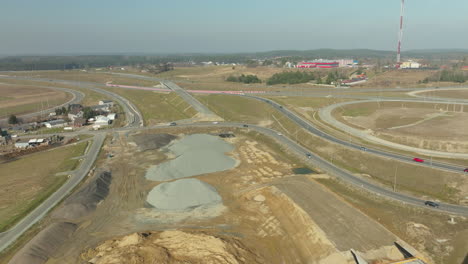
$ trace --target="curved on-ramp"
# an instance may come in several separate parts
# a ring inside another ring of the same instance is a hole
[[[400,102],[400,100],[388,99],[382,99],[380,100],[365,100],[346,102],[339,103],[330,105],[319,110],[319,116],[323,122],[327,123],[332,126],[352,135],[366,141],[374,143],[392,148],[410,152],[419,153],[428,156],[447,158],[451,158],[468,159],[468,154],[464,153],[455,153],[432,150],[424,149],[405,145],[385,140],[372,135],[366,132],[352,127],[339,121],[334,117],[332,113],[336,108],[343,107],[348,105],[365,103],[374,102],[376,103],[381,102]],[[407,100],[404,102],[427,103],[435,103],[433,102],[428,102],[420,100]],[[468,105],[468,102],[462,104]]]

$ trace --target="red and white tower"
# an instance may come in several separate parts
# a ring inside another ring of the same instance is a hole
[[[404,7],[404,1],[406,0],[401,0],[401,4],[400,21],[400,25],[398,37],[397,57],[397,66],[398,68],[401,62],[401,45],[403,34],[403,25]]]

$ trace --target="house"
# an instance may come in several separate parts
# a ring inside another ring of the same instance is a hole
[[[62,119],[59,119],[55,120],[44,122],[44,125],[48,128],[62,127],[66,125],[68,123],[64,120]]]
[[[29,145],[31,146],[35,146],[40,145],[46,142],[45,139],[30,139],[28,142]]]
[[[85,119],[81,117],[77,117],[79,118],[75,118],[73,121],[73,127],[81,127],[86,124],[86,119]]]
[[[15,143],[15,148],[21,148],[23,149],[29,147],[29,143],[27,142],[19,142]]]
[[[83,110],[83,106],[79,104],[70,104],[68,107],[68,113],[76,114],[81,111]]]
[[[108,104],[104,104],[102,105],[98,105],[90,106],[90,108],[94,111],[101,113],[102,113],[106,112],[104,113],[110,112],[110,107]]]
[[[96,116],[96,122],[95,120],[94,125],[99,126],[105,126],[109,125],[110,121],[111,120],[107,117],[105,116]]]
[[[72,121],[73,121],[77,118],[79,118],[83,117],[83,111],[80,111],[76,113],[69,112],[68,114],[68,118]]]
[[[99,105],[109,105],[107,106],[112,107],[114,104],[115,103],[111,100],[100,100],[99,103]]]
[[[110,120],[112,121],[116,119],[117,115],[116,113],[109,113],[107,116],[109,119]]]
[[[33,130],[37,127],[37,123],[27,123],[29,124],[25,124],[17,125],[11,128],[11,130],[19,132],[27,132]]]

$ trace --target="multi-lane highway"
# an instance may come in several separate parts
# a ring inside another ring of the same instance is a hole
[[[17,77],[16,79],[38,80],[77,86],[81,88],[90,89],[113,98],[122,106],[126,114],[128,122],[126,127],[114,129],[97,131],[87,131],[82,133],[91,133],[95,134],[93,143],[87,154],[86,158],[67,183],[30,214],[7,232],[0,234],[0,251],[5,248],[31,226],[41,218],[82,180],[90,169],[98,153],[107,132],[144,130],[145,129],[166,129],[170,126],[161,126],[143,127],[143,119],[137,108],[125,98],[109,91],[98,88],[100,84],[59,80],[51,80],[40,78]],[[181,127],[208,127],[213,126],[231,128],[251,129],[275,139],[291,152],[303,158],[305,162],[310,163],[320,169],[347,182],[381,196],[395,200],[403,203],[420,207],[424,207],[424,200],[411,196],[393,191],[387,188],[369,182],[354,175],[315,155],[311,155],[310,158],[305,157],[307,153],[314,153],[301,145],[271,129],[254,125],[239,123],[221,123],[217,124],[207,123],[180,124]],[[244,95],[249,98],[268,103],[300,126],[310,132],[332,142],[351,148],[362,150],[362,146],[336,138],[317,128],[287,108],[271,100],[256,96]],[[428,208],[440,212],[468,216],[468,207],[441,203],[439,208]],[[411,162],[411,157],[376,149],[369,148],[364,150],[372,154],[407,162]],[[464,170],[459,166],[434,162],[430,165],[435,168],[458,172]],[[191,105],[201,104],[193,96],[189,98],[181,97],[188,100]],[[183,89],[171,82],[168,86],[171,90]],[[423,166],[428,166],[428,164],[419,164]]]
[[[321,130],[290,110],[283,106],[269,99],[264,98],[255,96],[245,95],[243,96],[261,101],[269,104],[276,109],[281,112],[297,124],[309,132],[334,143],[342,145],[350,148],[368,152],[368,153],[388,158],[406,162],[414,163],[413,159],[414,157],[391,152],[373,148],[367,147],[365,148],[361,145],[351,142],[337,138]],[[465,168],[461,166],[452,164],[444,163],[434,161],[430,163],[419,163],[416,165],[431,167],[431,168],[440,169],[453,172],[462,173]]]

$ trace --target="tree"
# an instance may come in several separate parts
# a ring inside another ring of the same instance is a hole
[[[87,107],[83,108],[83,118],[87,120],[88,119],[94,117],[96,115],[95,111],[93,111],[90,107]]]
[[[10,115],[8,121],[9,124],[18,124],[19,122],[18,117],[17,119],[16,115]]]

